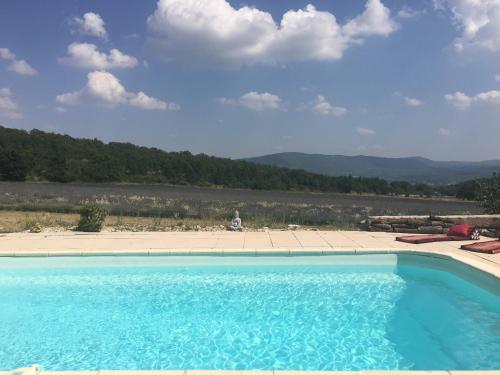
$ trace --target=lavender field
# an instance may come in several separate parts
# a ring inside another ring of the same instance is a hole
[[[80,205],[87,201],[97,202],[107,208],[111,215],[188,219],[228,220],[235,209],[239,210],[244,221],[262,225],[285,224],[316,225],[331,225],[341,228],[352,226],[369,215],[426,214],[476,214],[482,212],[475,202],[438,199],[426,199],[380,196],[311,193],[303,192],[287,192],[205,188],[182,186],[115,184],[72,184],[0,182],[0,208],[4,210],[29,211],[41,211],[71,213],[77,212]]]

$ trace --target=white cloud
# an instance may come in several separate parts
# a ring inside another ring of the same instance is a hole
[[[404,99],[405,103],[409,106],[416,107],[422,106],[424,104],[421,100],[414,98],[408,97],[404,97]]]
[[[0,59],[9,60],[13,60],[16,58],[15,54],[14,54],[7,48],[0,48]]]
[[[17,59],[15,54],[11,52],[8,48],[0,48],[0,59],[4,60],[11,61],[7,69],[16,73],[23,75],[36,75],[38,72],[24,60],[20,59]]]
[[[259,63],[285,63],[291,61],[316,60],[339,60],[349,46],[363,42],[362,37],[377,35],[387,36],[398,27],[390,16],[390,11],[378,0],[368,0],[364,12],[342,26],[332,13],[317,10],[313,5],[308,5],[304,9],[287,11],[282,17],[281,22],[277,24],[270,13],[246,6],[235,10],[227,0],[159,0],[155,12],[147,19],[150,32],[149,45],[159,53],[165,61],[186,60],[195,63],[199,61],[234,66]]]
[[[473,97],[474,102],[480,102],[487,103],[495,105],[500,105],[500,91],[498,90],[491,90],[491,91],[480,93]]]
[[[438,130],[438,134],[444,137],[446,137],[450,135],[451,133],[449,129],[443,128],[439,128]]]
[[[60,113],[62,113],[66,112],[66,109],[62,107],[59,106],[55,108],[55,112],[56,111]]]
[[[179,111],[181,110],[181,106],[179,104],[172,102],[171,102],[167,104],[167,109],[171,111]]]
[[[32,67],[24,60],[15,60],[8,66],[8,70],[15,72],[22,75],[36,75],[37,71]]]
[[[0,116],[4,116],[11,119],[19,119],[24,117],[19,111],[18,105],[13,98],[11,90],[8,88],[0,88]]]
[[[158,99],[151,97],[147,96],[144,92],[141,91],[134,96],[129,99],[130,105],[144,109],[153,110],[167,110],[167,103]]]
[[[103,20],[100,15],[92,12],[89,12],[84,14],[82,18],[76,16],[73,21],[78,25],[78,30],[80,34],[93,36],[104,39],[107,39],[107,33],[105,28],[105,24]]]
[[[360,127],[359,126],[356,130],[359,135],[366,136],[370,136],[375,134],[376,132],[372,129]]]
[[[405,5],[398,11],[398,14],[397,14],[399,18],[408,19],[414,18],[426,13],[425,9],[423,10],[417,10]]]
[[[337,106],[333,106],[326,100],[324,96],[318,95],[316,99],[312,104],[312,110],[322,115],[327,116],[333,115],[334,116],[339,117],[343,115],[347,112],[347,108]]]
[[[88,99],[110,106],[123,105],[128,105],[147,110],[179,110],[180,108],[176,103],[167,103],[161,100],[148,96],[142,92],[136,93],[128,92],[117,78],[112,73],[101,71],[95,71],[88,74],[88,80],[86,85],[83,89],[79,91],[61,94],[56,97],[56,101],[62,104],[69,105],[75,105],[81,103],[83,100]]]
[[[397,29],[397,24],[390,18],[390,10],[382,4],[381,0],[368,0],[365,6],[365,11],[361,14],[344,25],[342,29],[346,35],[357,37],[361,35],[381,35],[386,36],[393,32]]]
[[[74,92],[61,94],[56,96],[56,101],[62,104],[69,105],[75,105],[79,103],[81,98],[83,95],[83,91],[78,91],[80,92]]]
[[[452,94],[447,94],[444,96],[445,100],[457,108],[461,110],[463,110],[468,109],[471,104],[472,100],[473,99],[466,95],[462,92],[456,91],[458,92],[456,92]]]
[[[125,54],[116,49],[110,50],[109,54],[99,52],[96,45],[87,43],[71,43],[67,49],[68,53],[67,57],[59,58],[59,62],[69,66],[73,66],[84,69],[99,70],[105,70],[117,68],[132,68],[139,64],[136,58]]]
[[[282,102],[280,97],[276,95],[265,92],[266,93],[260,93],[253,91],[247,93],[236,99],[227,98],[223,97],[217,99],[221,104],[230,105],[235,105],[244,107],[251,110],[259,112],[267,110],[276,110],[281,108],[281,104]]]
[[[500,0],[433,0],[437,9],[449,10],[455,23],[463,34],[454,41],[454,46],[457,51],[462,51],[467,48],[474,47],[496,51],[500,51]]]
[[[478,104],[482,103],[492,105],[500,106],[500,90],[491,90],[491,91],[479,93],[473,96],[469,96],[462,92],[458,91],[452,94],[445,95],[445,99],[451,104],[457,108],[461,110],[465,110],[469,108],[472,104]]]
[[[497,74],[495,77],[495,81],[500,82],[500,74]]]

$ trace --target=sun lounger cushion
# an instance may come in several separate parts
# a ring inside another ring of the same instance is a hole
[[[462,249],[476,252],[492,254],[500,253],[500,240],[496,240],[492,241],[478,242],[466,245],[462,245],[461,247]]]
[[[474,228],[468,224],[455,224],[449,229],[448,234],[450,236],[456,236],[469,237],[473,234]]]
[[[420,235],[396,237],[397,241],[416,244],[425,243],[445,241],[458,241],[467,240],[471,237],[457,236],[450,235],[444,234],[433,234],[431,235]]]

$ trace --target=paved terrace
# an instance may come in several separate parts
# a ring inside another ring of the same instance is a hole
[[[45,233],[37,234],[21,233],[0,235],[0,256],[71,256],[94,255],[205,255],[210,254],[219,255],[244,254],[248,255],[269,254],[281,255],[306,254],[316,255],[337,254],[356,254],[398,252],[419,253],[439,257],[452,258],[496,276],[500,278],[500,254],[492,255],[473,253],[458,249],[460,245],[475,241],[448,242],[414,245],[396,242],[396,235],[391,233],[335,231],[269,231],[265,232],[141,232],[137,233],[125,232],[88,234],[78,233]],[[404,375],[500,375],[500,371],[364,371],[342,372],[286,371],[191,371],[122,371],[42,372],[41,375],[211,375],[219,374],[228,375]],[[12,374],[0,371],[0,375]]]
[[[472,241],[443,242],[415,245],[395,241],[396,234],[379,232],[339,231],[298,231],[235,232],[110,232],[94,233],[60,232],[34,234],[28,233],[0,234],[0,256],[70,256],[93,255],[218,255],[244,254],[248,255],[271,254],[276,255],[309,254],[313,255],[330,254],[352,254],[402,252],[415,252],[452,258],[500,277],[500,254],[493,255],[468,252],[460,249],[460,244],[476,242]],[[482,237],[483,241],[492,239]]]

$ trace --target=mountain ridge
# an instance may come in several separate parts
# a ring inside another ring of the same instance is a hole
[[[490,177],[493,172],[500,172],[500,160],[470,161],[436,161],[419,156],[394,158],[361,155],[351,156],[339,155],[311,154],[296,152],[284,152],[255,157],[245,158],[243,160],[259,164],[271,165],[293,169],[301,169],[311,172],[334,176],[348,175],[366,177],[380,177],[391,181],[403,180],[415,183],[426,183],[435,185],[446,184],[453,184],[472,179]]]

